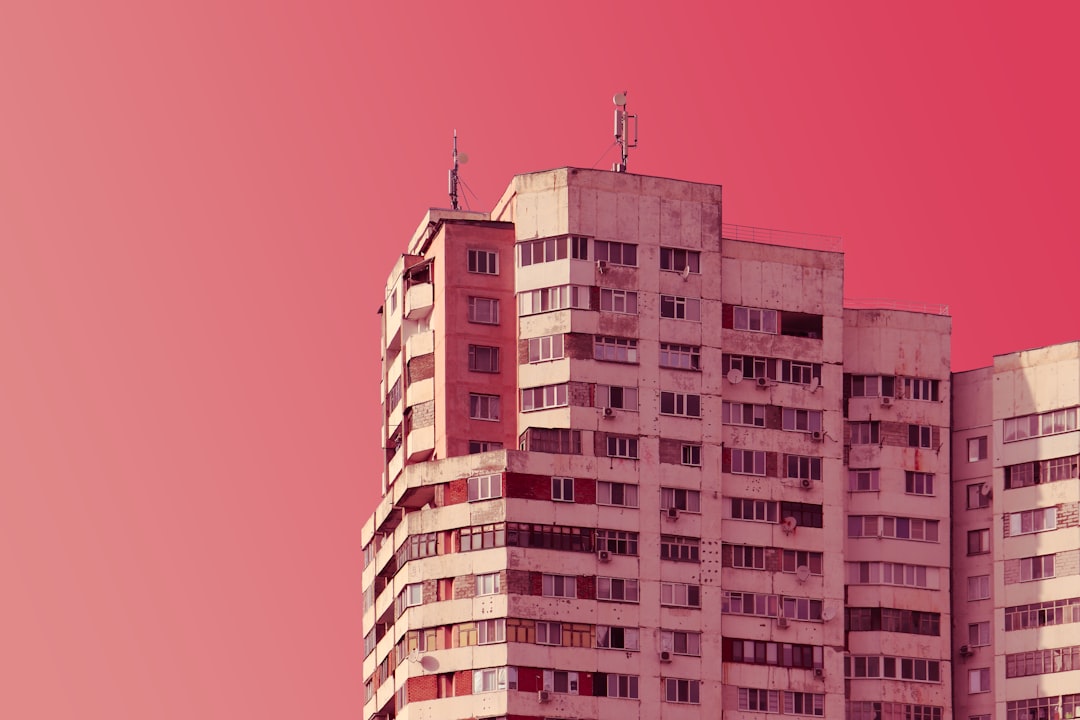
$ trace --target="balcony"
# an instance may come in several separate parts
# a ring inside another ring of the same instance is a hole
[[[405,317],[410,320],[418,320],[429,315],[434,305],[434,294],[433,285],[429,283],[420,283],[410,286],[407,290],[405,296]]]

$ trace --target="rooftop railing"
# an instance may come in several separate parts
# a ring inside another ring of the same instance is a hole
[[[842,239],[838,236],[834,236],[761,228],[724,223],[722,227],[722,238],[725,239],[832,252],[841,252],[843,248]]]
[[[859,298],[844,298],[844,307],[850,309],[883,310],[895,310],[947,316],[949,312],[949,306],[945,304],[922,303],[892,299],[885,299],[871,298],[867,299]]]

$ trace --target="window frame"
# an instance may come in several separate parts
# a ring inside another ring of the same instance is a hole
[[[497,276],[500,274],[499,270],[499,254],[497,250],[493,250],[481,248],[467,248],[467,272],[476,274]],[[484,263],[480,262],[482,255],[484,258]],[[485,269],[480,269],[483,264]]]
[[[495,325],[500,325],[500,310],[499,306],[500,302],[498,298],[492,298],[477,296],[468,296],[468,312],[467,314],[468,322],[476,324]],[[486,309],[481,313],[481,307]]]

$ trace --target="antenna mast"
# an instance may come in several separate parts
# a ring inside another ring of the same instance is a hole
[[[614,132],[616,142],[620,145],[621,162],[613,165],[613,171],[623,173],[627,171],[628,153],[629,148],[636,148],[638,143],[638,116],[629,114],[626,108],[628,91],[624,91],[613,96],[613,101],[615,105]],[[631,119],[633,119],[633,142],[629,140]]]
[[[453,149],[452,154],[453,162],[453,166],[449,172],[449,194],[451,202],[451,207],[454,211],[459,209],[458,190],[458,177],[459,161],[457,145],[457,134],[455,129],[453,135]]]

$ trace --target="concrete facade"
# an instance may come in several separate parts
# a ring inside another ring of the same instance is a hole
[[[490,214],[430,210],[390,275],[383,308],[383,500],[364,528],[365,718],[458,718],[757,717],[763,713],[860,718],[950,719],[954,678],[950,592],[950,475],[950,320],[945,314],[843,307],[843,255],[821,238],[776,237],[722,224],[721,187],[657,178],[566,168],[516,177]]]

